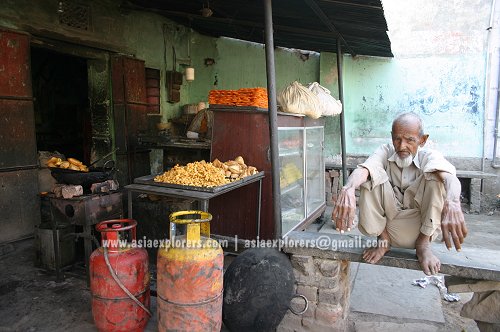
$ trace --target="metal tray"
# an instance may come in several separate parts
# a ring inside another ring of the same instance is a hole
[[[236,187],[240,187],[249,182],[254,182],[264,177],[264,172],[262,171],[258,173],[244,178],[240,180],[237,180],[227,184],[219,186],[213,187],[203,187],[182,185],[167,183],[159,182],[155,182],[153,178],[157,175],[150,175],[139,177],[134,179],[134,183],[141,184],[170,188],[198,191],[206,192],[215,193]]]

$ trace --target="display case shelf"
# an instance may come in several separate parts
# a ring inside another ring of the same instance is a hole
[[[298,183],[296,184],[288,185],[288,186],[282,189],[281,190],[281,195],[285,195],[293,191],[298,189],[303,190],[303,188]]]
[[[296,156],[300,156],[300,152],[295,150],[296,151],[287,149],[282,150],[280,149],[279,157],[285,157]]]

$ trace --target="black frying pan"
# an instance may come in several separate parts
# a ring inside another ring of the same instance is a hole
[[[114,161],[107,161],[102,168],[89,168],[88,172],[77,171],[68,169],[58,168],[50,168],[52,176],[56,179],[58,183],[74,185],[81,185],[85,189],[90,187],[94,183],[103,182],[107,180],[113,179],[115,171],[114,165]]]

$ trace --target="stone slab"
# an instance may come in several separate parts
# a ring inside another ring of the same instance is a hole
[[[402,331],[407,332],[423,332],[421,331],[430,332],[441,331],[438,327],[427,324],[421,323],[404,323],[382,322],[356,322],[354,326],[354,331],[359,332],[371,332],[375,331],[394,332],[398,332]]]
[[[445,284],[447,287],[449,292],[457,293],[480,292],[495,291],[493,290],[500,291],[500,282],[495,281],[491,281],[470,279],[459,278],[454,276],[445,276]]]
[[[483,171],[471,171],[461,170],[457,170],[456,173],[457,177],[460,178],[476,178],[481,179],[490,178],[494,178],[498,175],[495,174],[482,172]]]
[[[312,256],[322,258],[345,260],[353,262],[364,262],[362,258],[363,250],[367,247],[366,238],[355,235],[346,235],[311,232],[291,232],[285,239],[286,246],[282,249],[287,253]],[[441,273],[465,278],[496,281],[500,281],[500,251],[496,250],[464,247],[460,253],[453,250],[448,251],[443,243],[433,243],[433,252],[441,261]],[[379,265],[397,267],[417,270],[421,270],[414,250],[394,248],[376,264]]]
[[[421,272],[403,269],[365,264],[360,264],[351,294],[351,311],[354,311],[400,318],[441,323],[445,322],[442,310],[440,293],[438,288],[433,285],[423,288],[411,284],[413,280],[426,276]]]

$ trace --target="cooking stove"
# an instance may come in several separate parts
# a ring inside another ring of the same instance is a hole
[[[99,222],[105,220],[123,218],[123,214],[122,191],[115,191],[107,193],[90,194],[66,199],[61,197],[59,198],[49,194],[51,220],[54,233],[54,243],[58,243],[56,238],[56,234],[61,225],[77,225],[82,226],[83,232],[74,234],[75,236],[82,237],[84,242],[84,248],[85,264],[88,278],[89,259],[93,250],[92,243],[93,238],[92,231],[93,226]],[[56,277],[59,282],[62,278],[61,271],[61,256],[59,252],[59,245],[54,246],[55,256],[55,263]]]

